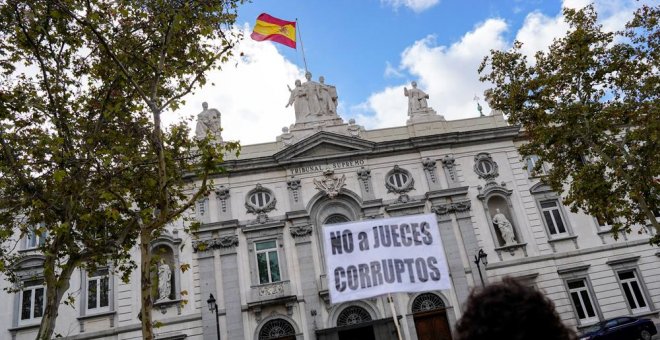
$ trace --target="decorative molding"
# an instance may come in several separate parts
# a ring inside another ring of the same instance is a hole
[[[452,202],[454,203],[437,204],[431,207],[431,211],[439,215],[445,215],[454,212],[465,212],[470,211],[471,207],[471,200],[461,200],[463,201]]]
[[[423,167],[426,172],[427,172],[432,183],[436,183],[437,181],[437,177],[435,173],[436,165],[436,161],[431,159],[427,157],[427,158],[423,159],[422,162]]]
[[[263,286],[259,287],[258,294],[261,297],[266,296],[270,296],[280,294],[284,292],[284,287],[282,283],[280,282],[281,283],[277,283]]]
[[[515,256],[515,251],[520,248],[523,250],[524,257],[527,257],[528,255],[526,247],[527,243],[515,243],[517,244],[512,244],[504,246],[498,247],[494,249],[496,252],[500,261],[503,261],[502,252],[507,251],[511,256]]]
[[[563,275],[576,272],[583,272],[588,270],[590,266],[590,264],[570,264],[570,265],[558,267],[557,272],[559,275]]]
[[[277,202],[274,193],[270,190],[264,187],[260,184],[257,184],[255,188],[248,192],[245,201],[245,206],[248,212],[257,215],[257,219],[256,222],[262,224],[267,222],[268,220],[267,212],[274,210]],[[255,204],[250,201],[253,195],[260,193],[269,196],[270,200],[264,203],[261,207]]]
[[[371,190],[370,185],[371,171],[363,166],[361,168],[357,170],[358,179],[362,184],[366,192],[370,192]]]
[[[409,171],[399,167],[398,165],[395,165],[393,169],[388,172],[385,177],[386,181],[385,185],[389,193],[393,192],[399,194],[404,194],[414,189],[414,179]],[[390,182],[390,177],[397,174],[401,174],[408,177],[408,181],[407,181],[400,186],[397,186],[391,183]]]
[[[289,180],[287,180],[287,189],[291,192],[292,198],[294,203],[298,203],[300,200],[300,196],[301,180],[296,178],[294,177],[296,176],[291,176]]]
[[[462,200],[464,201],[459,201],[455,202],[452,204],[452,208],[457,212],[465,212],[470,210],[471,208],[471,201],[469,200]]]
[[[473,168],[475,172],[480,178],[484,179],[488,182],[494,181],[495,178],[499,176],[499,171],[497,163],[493,160],[490,154],[485,152],[477,154],[474,158],[475,162]]]
[[[611,266],[627,263],[632,263],[636,262],[640,259],[641,255],[625,255],[620,257],[608,258],[608,259],[606,263],[607,264]]]
[[[227,200],[230,196],[230,188],[223,185],[219,185],[221,186],[215,188],[215,190],[216,198],[222,200]]]
[[[443,166],[447,171],[451,180],[454,182],[458,182],[458,177],[456,173],[455,160],[453,156],[454,155],[445,155],[441,161]]]
[[[230,248],[238,246],[239,243],[238,236],[234,235],[229,235],[227,236],[222,236],[217,238],[202,240],[193,241],[193,251],[196,252],[201,251],[205,251],[211,249]]]
[[[291,235],[295,238],[299,237],[303,237],[311,235],[313,229],[311,225],[303,225],[301,226],[294,226],[290,227],[290,231]]]
[[[346,176],[342,174],[342,177],[337,177],[332,169],[328,169],[323,172],[324,178],[320,179],[322,180],[313,179],[316,189],[326,194],[330,199],[334,199],[338,195],[340,191],[345,185]]]

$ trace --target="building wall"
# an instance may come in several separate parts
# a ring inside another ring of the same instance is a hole
[[[308,133],[287,149],[279,142],[244,147],[241,157],[227,162],[230,172],[214,178],[214,189],[196,209],[187,213],[203,222],[196,235],[183,235],[182,220],[169,226],[171,239],[178,239],[179,263],[191,263],[191,270],[180,273],[178,291],[185,291],[185,304],[169,306],[152,314],[165,325],[156,331],[160,338],[216,339],[216,318],[205,305],[211,293],[219,305],[221,339],[258,339],[260,330],[274,320],[283,320],[292,326],[297,339],[333,338],[338,317],[347,306],[358,306],[370,315],[376,333],[391,329],[392,310],[386,296],[336,305],[329,303],[319,231],[323,219],[337,212],[354,220],[436,212],[452,280],[452,289],[435,292],[445,306],[450,328],[459,317],[470,290],[480,285],[479,269],[486,283],[495,282],[507,275],[521,278],[541,290],[554,302],[561,317],[571,326],[581,327],[569,295],[567,280],[586,279],[599,319],[632,314],[615,273],[621,270],[634,270],[644,290],[650,311],[639,314],[657,319],[660,300],[660,252],[648,244],[648,234],[630,233],[615,240],[591,217],[561,208],[571,234],[557,241],[549,235],[539,207],[539,197],[553,196],[538,185],[539,178],[530,176],[516,150],[518,130],[507,125],[498,115],[457,121],[433,121],[382,130],[364,131],[359,138],[342,135],[342,126],[334,127],[332,133]],[[80,306],[62,306],[56,332],[71,338],[139,339],[139,280],[134,272],[128,284],[115,277],[113,281],[113,314],[80,320]],[[520,246],[505,250],[500,245],[482,195],[494,187],[511,205],[511,216]],[[254,244],[261,240],[276,240],[283,281],[259,285]],[[394,309],[401,318],[401,331],[407,339],[416,339],[412,302],[419,294],[393,294]],[[36,328],[17,328],[12,323],[18,312],[14,303],[0,304],[0,329],[7,329],[0,338],[32,339]],[[258,183],[276,198],[274,209],[250,214],[245,203]],[[384,183],[396,164],[414,179],[414,188],[403,195],[388,190]],[[330,176],[339,179],[345,176],[345,185],[332,200],[314,183],[324,179],[324,169],[342,162]],[[498,174],[489,180],[479,176],[474,169],[476,156],[485,152],[497,164]],[[488,265],[477,267],[473,259],[480,248],[488,254]],[[71,290],[73,295],[81,293],[81,273],[75,273]],[[370,170],[367,190],[357,173],[363,168]],[[450,154],[454,160],[454,178],[442,162]],[[436,163],[431,172],[424,169],[426,158]],[[2,299],[12,301],[18,297],[2,292]],[[306,166],[319,166],[304,172],[295,171]],[[300,181],[295,195],[292,180]]]

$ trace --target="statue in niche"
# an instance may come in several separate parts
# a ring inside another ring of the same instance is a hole
[[[221,113],[216,109],[209,109],[207,101],[202,103],[203,111],[198,114],[197,122],[196,127],[196,138],[202,139],[206,137],[207,133],[209,133],[217,139],[222,140],[221,135]]]
[[[172,274],[170,266],[161,258],[160,263],[158,270],[158,287],[159,297],[157,301],[158,302],[166,301],[170,299],[171,289],[171,276]]]
[[[496,213],[493,217],[492,220],[499,230],[501,236],[504,241],[504,246],[512,245],[517,243],[515,237],[513,226],[503,213],[500,212],[500,209],[496,209]]]
[[[427,99],[430,97],[425,92],[417,88],[417,84],[414,80],[411,84],[412,88],[408,89],[404,86],[404,94],[408,99],[408,115],[411,116],[417,112],[424,112],[428,110],[428,106]]]

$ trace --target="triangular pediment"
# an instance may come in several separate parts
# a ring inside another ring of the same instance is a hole
[[[274,157],[277,162],[283,162],[314,159],[359,154],[371,152],[375,146],[375,142],[366,141],[358,138],[322,131],[300,141],[275,154]]]

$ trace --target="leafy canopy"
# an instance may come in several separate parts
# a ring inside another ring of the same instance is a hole
[[[544,162],[551,164],[549,174],[542,179],[557,192],[568,191],[564,201],[574,211],[581,210],[613,225],[612,232],[616,238],[619,231],[630,232],[633,225],[652,225],[658,232],[651,242],[660,245],[660,227],[655,217],[660,215],[660,101],[660,6],[640,8],[622,32],[605,32],[597,22],[597,15],[592,5],[580,10],[564,9],[564,15],[571,28],[565,36],[554,41],[547,52],[537,52],[532,63],[521,52],[522,43],[516,42],[509,51],[493,51],[483,61],[479,69],[481,80],[493,83],[495,87],[489,93],[491,106],[508,114],[509,123],[522,126],[527,142],[519,149],[523,157],[537,155],[541,161],[537,163],[537,172]]]

